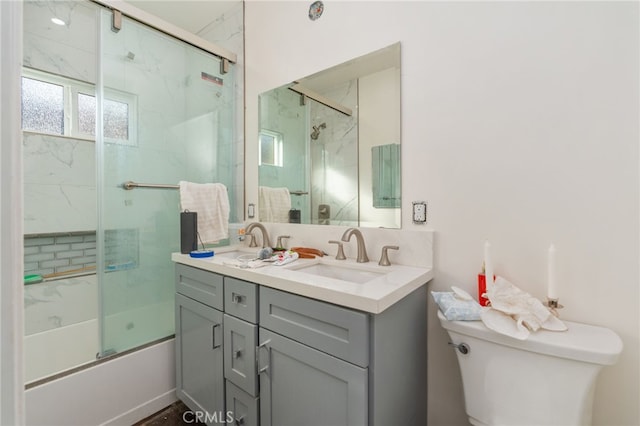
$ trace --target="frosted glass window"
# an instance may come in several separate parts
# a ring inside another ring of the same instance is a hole
[[[94,96],[80,93],[78,95],[78,129],[81,134],[95,135],[96,119],[96,100]]]
[[[261,130],[259,134],[260,156],[259,161],[259,165],[267,165],[283,167],[283,138],[281,133],[265,130]]]
[[[105,138],[121,140],[129,140],[129,106],[127,103],[106,99],[104,100],[104,134]],[[80,132],[84,134],[95,135],[96,117],[96,101],[95,96],[78,93],[78,127]]]
[[[104,104],[104,119],[104,137],[121,140],[129,140],[129,105],[126,103],[105,99]]]
[[[41,81],[34,79],[22,77],[22,128],[25,130],[64,135],[64,87],[56,84]]]
[[[97,108],[94,86],[88,83],[25,68],[23,72],[22,105],[22,128],[25,130],[91,140],[95,138],[97,121]],[[130,145],[135,145],[137,118],[137,96],[133,94],[105,88],[105,99],[103,103],[103,122],[105,142]]]

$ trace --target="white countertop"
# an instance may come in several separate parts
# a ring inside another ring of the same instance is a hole
[[[307,297],[375,314],[380,313],[433,278],[432,268],[415,267],[402,265],[380,266],[374,261],[359,265],[353,258],[339,261],[329,256],[313,259],[299,259],[289,264],[281,266],[268,265],[259,268],[245,269],[228,265],[233,258],[223,256],[225,252],[238,250],[237,248],[227,247],[215,250],[216,255],[209,258],[192,258],[188,254],[172,253],[172,261],[194,267]],[[365,270],[381,274],[365,283],[356,283],[303,272],[299,268],[318,263]],[[247,253],[256,253],[257,249],[243,251]]]

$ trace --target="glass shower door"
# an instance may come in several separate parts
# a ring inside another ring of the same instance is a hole
[[[103,10],[101,18],[101,62],[102,76],[98,89],[98,128],[105,129],[96,143],[98,171],[98,270],[101,293],[101,339],[103,356],[166,337],[174,333],[174,266],[170,259],[171,253],[179,251],[179,192],[175,186],[182,180],[202,183],[219,182],[234,189],[233,162],[234,85],[233,68],[226,74],[220,74],[220,60],[214,56],[125,17],[118,32],[111,31],[111,13]],[[167,185],[167,188],[148,188],[122,189],[126,181]]]

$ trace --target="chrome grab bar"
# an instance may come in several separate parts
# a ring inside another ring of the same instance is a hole
[[[180,187],[179,185],[163,184],[157,184],[137,183],[132,181],[128,181],[122,184],[123,189],[127,190],[131,190],[135,188],[146,188],[167,189],[179,189]]]

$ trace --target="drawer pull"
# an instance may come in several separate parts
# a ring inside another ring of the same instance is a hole
[[[212,327],[212,349],[216,349],[220,347],[222,343],[220,343],[216,345],[216,328],[222,325],[219,322],[218,324],[214,324]]]
[[[271,361],[271,349],[267,346],[270,342],[271,339],[267,340],[256,347],[256,358],[258,366],[258,375],[264,373],[268,375],[268,371],[270,367]],[[260,360],[260,349],[262,349],[263,348],[267,350],[267,353],[268,357],[267,364],[261,368],[259,364]]]
[[[242,417],[236,418],[234,419],[235,423],[236,426],[240,426],[245,424],[245,416],[240,416]]]
[[[244,296],[234,293],[232,293],[231,299],[233,303],[240,304],[244,302],[242,301],[246,298]]]

